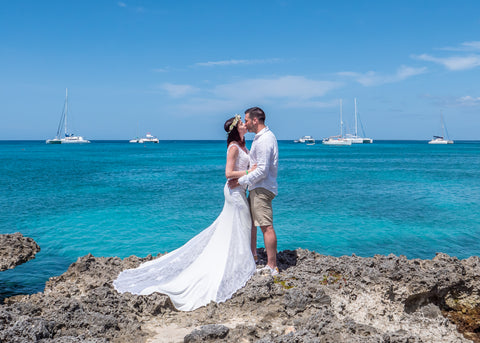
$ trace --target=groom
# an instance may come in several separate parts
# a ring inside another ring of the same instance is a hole
[[[247,185],[249,190],[249,199],[253,223],[252,232],[252,248],[255,253],[256,249],[256,242],[257,226],[260,226],[264,236],[264,241],[267,254],[267,264],[264,269],[268,270],[272,275],[278,275],[278,271],[276,259],[277,247],[277,239],[273,224],[272,200],[278,193],[277,175],[278,167],[278,146],[276,138],[272,131],[265,125],[265,114],[263,110],[258,107],[253,107],[245,110],[245,124],[248,131],[256,134],[252,144],[249,156],[251,165],[257,164],[257,168],[252,172],[238,179],[233,179],[229,181],[229,187],[234,188],[239,185]]]

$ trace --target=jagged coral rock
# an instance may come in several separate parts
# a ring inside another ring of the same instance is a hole
[[[121,270],[134,267],[154,257],[139,258],[133,256],[125,259],[88,256],[80,257],[63,275],[48,280],[44,293],[8,298],[0,309],[0,341],[10,343],[38,337],[43,342],[131,342],[135,341],[164,342],[168,336],[169,341],[200,340],[223,342],[460,342],[479,341],[478,322],[480,263],[476,256],[462,261],[444,254],[439,254],[431,260],[410,260],[403,256],[377,256],[364,258],[353,255],[339,257],[325,256],[306,250],[299,249],[292,251],[284,251],[277,254],[281,273],[275,277],[259,274],[254,275],[244,288],[237,291],[230,300],[218,304],[213,302],[192,312],[180,312],[175,310],[167,296],[156,293],[148,296],[120,294],[114,290],[112,283]],[[265,261],[265,251],[259,249],[260,261]]]
[[[0,234],[0,271],[11,269],[32,259],[35,258],[36,253],[40,251],[40,248],[32,238],[25,237],[19,232],[12,234]]]

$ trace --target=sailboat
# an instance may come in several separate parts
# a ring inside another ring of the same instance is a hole
[[[440,136],[433,136],[433,139],[428,142],[428,144],[452,144],[455,142],[454,141],[449,139],[448,134],[444,121],[443,115],[441,112],[441,116],[442,134],[444,135]],[[446,137],[447,137],[447,139],[443,138]]]
[[[354,144],[373,143],[373,139],[369,138],[359,137],[358,134],[358,129],[357,110],[357,103],[356,98],[354,98],[355,108],[354,116],[355,122],[355,133],[353,134],[348,134],[346,135],[346,139],[350,140],[352,144]],[[363,125],[362,127],[362,132],[363,130]]]
[[[48,139],[45,144],[59,144],[86,143],[90,143],[90,140],[85,139],[81,136],[77,136],[71,133],[69,134],[67,130],[67,126],[68,104],[68,89],[66,89],[64,108],[61,116],[57,131],[56,137],[52,139]],[[62,136],[62,129],[64,130],[63,135],[63,139]]]
[[[323,139],[322,144],[328,145],[343,146],[347,146],[352,144],[352,141],[347,139],[343,137],[343,129],[342,108],[342,99],[340,99],[340,135],[334,136],[332,136],[328,138]]]

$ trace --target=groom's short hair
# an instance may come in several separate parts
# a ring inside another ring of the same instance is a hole
[[[266,117],[264,112],[261,108],[257,107],[253,107],[246,110],[245,109],[245,114],[247,114],[248,113],[250,118],[257,118],[258,121],[262,123],[264,123]]]

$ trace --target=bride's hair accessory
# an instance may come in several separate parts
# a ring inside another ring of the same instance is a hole
[[[237,113],[234,117],[234,119],[232,123],[233,124],[230,124],[228,133],[230,133],[233,129],[233,128],[237,126],[238,122],[241,120],[241,116],[238,114]]]

